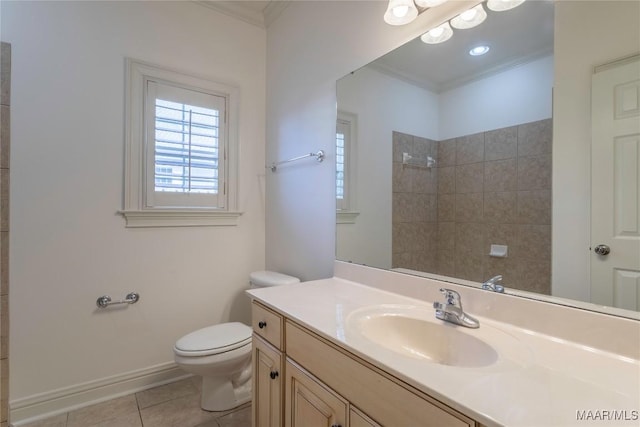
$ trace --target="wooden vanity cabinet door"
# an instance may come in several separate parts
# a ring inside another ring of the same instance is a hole
[[[253,341],[252,363],[253,365],[253,392],[252,415],[252,427],[280,427],[282,419],[282,396],[283,368],[283,357],[281,353],[254,334]]]
[[[293,362],[287,359],[286,363],[285,410],[285,427],[347,427],[348,407],[348,402],[322,384],[318,382]]]
[[[351,407],[349,417],[349,427],[383,427],[374,421],[370,418],[354,407]]]

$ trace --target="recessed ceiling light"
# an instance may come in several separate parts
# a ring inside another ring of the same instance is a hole
[[[481,45],[473,48],[469,51],[469,54],[473,56],[480,56],[486,54],[490,49],[490,47],[485,45]]]

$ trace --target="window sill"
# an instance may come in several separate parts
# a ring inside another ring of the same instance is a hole
[[[126,228],[159,227],[192,227],[215,226],[236,226],[238,223],[238,219],[242,214],[242,212],[234,212],[200,209],[154,209],[152,210],[127,210],[118,212],[126,218]]]
[[[357,216],[361,213],[360,212],[354,211],[344,211],[338,210],[337,213],[337,224],[355,224]]]

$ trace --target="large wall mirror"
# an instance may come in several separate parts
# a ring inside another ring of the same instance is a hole
[[[488,13],[486,21],[473,29],[455,30],[452,38],[441,44],[426,44],[419,37],[337,81],[338,116],[337,131],[337,259],[477,286],[494,276],[501,275],[506,292],[636,318],[640,309],[640,68],[640,3],[635,1],[528,1],[509,11]],[[596,242],[610,247],[610,255],[594,254]],[[470,50],[484,45],[490,49],[483,55],[471,55]],[[620,118],[626,120],[622,130],[615,130]],[[605,143],[598,149],[591,135]]]

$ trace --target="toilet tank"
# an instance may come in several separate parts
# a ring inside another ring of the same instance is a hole
[[[280,273],[271,271],[257,271],[250,274],[250,286],[254,288],[276,286],[284,285],[288,284],[299,283],[300,281],[298,278]]]

